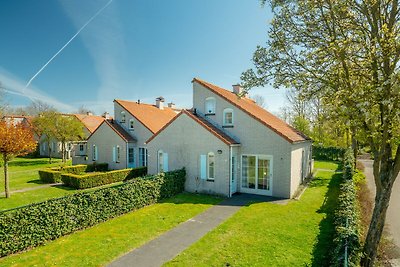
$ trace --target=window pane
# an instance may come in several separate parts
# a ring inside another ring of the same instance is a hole
[[[214,179],[215,177],[215,169],[214,171],[215,165],[215,161],[214,154],[209,154],[208,157],[208,175],[209,173],[208,178],[210,179]]]
[[[225,115],[225,124],[232,124],[233,122],[232,116],[232,112],[226,112]]]
[[[254,156],[243,156],[242,161],[242,187],[246,188],[250,188],[254,189],[255,188],[256,174],[256,166],[255,168],[256,162],[256,157]]]
[[[158,167],[159,165],[158,170],[158,172],[163,172],[163,161],[164,161],[163,157],[163,153],[161,152],[159,152],[158,155]]]
[[[270,188],[270,169],[269,167],[270,161],[265,159],[259,159],[258,162],[258,189],[267,190],[271,189]]]
[[[133,148],[129,148],[128,151],[128,161],[129,163],[133,163],[134,161],[134,150]]]

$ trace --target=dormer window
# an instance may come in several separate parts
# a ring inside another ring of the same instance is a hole
[[[135,120],[131,119],[129,121],[129,128],[130,130],[134,130],[134,121]]]
[[[215,114],[216,110],[216,101],[214,97],[208,97],[207,99],[206,97],[205,104],[205,112],[206,116],[208,113],[208,115]]]
[[[233,127],[234,120],[233,115],[233,109],[229,108],[225,108],[227,109],[224,109],[223,114],[223,126],[229,127]]]
[[[121,114],[121,123],[125,123],[126,119],[126,115],[124,111],[122,111]]]

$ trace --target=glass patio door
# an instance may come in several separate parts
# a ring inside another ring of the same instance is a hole
[[[272,156],[262,155],[242,155],[242,170],[241,191],[247,193],[261,194],[268,195],[272,195]]]

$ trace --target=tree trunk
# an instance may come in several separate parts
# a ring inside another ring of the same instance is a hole
[[[364,247],[364,254],[363,258],[361,262],[361,266],[368,267],[374,266],[375,258],[376,260],[378,246],[382,235],[385,224],[386,214],[389,204],[392,189],[395,179],[394,175],[398,175],[393,173],[393,168],[389,166],[383,170],[381,168],[379,175],[379,180],[382,181],[380,185],[376,184],[377,188],[376,192],[375,203],[374,209],[365,244]]]
[[[65,163],[66,162],[65,157],[66,152],[65,149],[65,143],[66,142],[62,141],[62,162]]]
[[[8,159],[6,155],[3,155],[4,167],[5,186],[5,194],[6,198],[9,198],[10,197],[9,186],[8,168]]]

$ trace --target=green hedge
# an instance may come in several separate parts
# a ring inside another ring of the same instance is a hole
[[[62,236],[94,225],[131,211],[154,203],[161,198],[172,196],[182,192],[184,186],[186,173],[184,169],[156,176],[134,179],[121,185],[84,192],[29,205],[12,210],[6,211],[0,213],[0,255],[1,257],[43,244],[47,241],[56,239]]]
[[[61,175],[64,173],[79,174],[84,172],[103,171],[107,171],[108,169],[108,164],[106,163],[97,163],[99,164],[81,165],[68,166],[58,167],[48,168],[43,170],[39,170],[39,172],[40,180],[45,183],[58,183],[62,182]]]
[[[327,147],[317,146],[313,145],[313,158],[317,160],[330,160],[335,161],[342,160],[344,156],[346,149],[342,148],[334,147]]]
[[[335,231],[334,248],[333,252],[334,254],[332,266],[343,266],[346,259],[345,252],[347,246],[347,260],[348,266],[358,266],[359,264],[361,254],[360,231],[360,212],[357,200],[357,190],[354,179],[354,169],[355,161],[352,150],[348,149],[344,155],[344,168],[343,179],[340,188],[340,192],[338,200],[338,205],[335,212]]]
[[[128,180],[137,177],[143,176],[147,174],[147,167],[137,167],[139,168],[117,170],[100,173],[89,173],[82,175],[67,173],[61,175],[61,179],[64,184],[70,187],[78,189],[85,189],[113,183]]]

